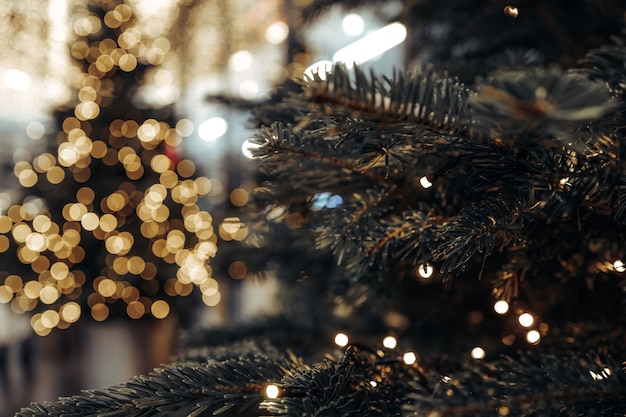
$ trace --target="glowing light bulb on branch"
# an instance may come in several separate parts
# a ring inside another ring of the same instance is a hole
[[[416,363],[417,359],[417,357],[415,353],[413,352],[406,352],[403,356],[402,358],[403,362],[407,365],[412,365]]]
[[[501,315],[507,313],[509,309],[509,304],[504,300],[498,300],[494,305],[494,309],[496,313],[501,314]]]
[[[349,339],[347,335],[346,334],[339,332],[341,333],[337,333],[334,340],[336,345],[340,347],[344,347],[348,345],[349,341]]]
[[[270,399],[274,399],[278,398],[280,394],[280,390],[278,386],[274,384],[268,384],[265,390],[266,397]]]
[[[540,333],[536,330],[532,330],[527,333],[526,338],[527,342],[531,344],[538,344],[540,341],[541,337]]]
[[[397,345],[397,340],[395,337],[391,336],[388,336],[383,339],[383,346],[389,349],[394,349]]]
[[[421,186],[426,189],[432,187],[433,183],[429,180],[427,176],[422,176],[419,181]]]
[[[531,314],[527,313],[522,313],[518,318],[519,323],[524,327],[528,327],[532,326],[534,322],[534,318]]]
[[[484,359],[486,354],[485,350],[483,348],[479,347],[476,347],[472,349],[471,353],[471,357],[474,359]]]
[[[425,280],[429,279],[433,274],[434,272],[434,268],[429,264],[423,264],[418,267],[417,272],[419,277]]]

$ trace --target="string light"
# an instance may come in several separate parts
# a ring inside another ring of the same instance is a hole
[[[349,339],[347,335],[343,333],[340,332],[335,335],[334,341],[336,345],[340,347],[344,347],[348,345],[349,341]]]
[[[424,279],[424,280],[428,279],[432,276],[434,272],[434,268],[429,264],[422,264],[417,268],[417,272],[420,278]]]
[[[505,14],[513,18],[517,18],[519,14],[519,12],[518,8],[508,5],[504,7],[504,14]]]
[[[395,337],[391,336],[388,336],[383,339],[383,346],[389,349],[394,349],[397,345],[397,340]]]
[[[496,301],[493,308],[494,308],[495,312],[502,315],[503,314],[507,313],[509,309],[509,303],[504,300],[499,300],[497,301]]]
[[[426,176],[422,176],[419,181],[421,186],[426,189],[427,189],[433,186],[433,184]]]
[[[273,384],[268,384],[265,390],[266,397],[270,399],[275,399],[279,397],[280,393],[280,389],[277,385]]]
[[[371,380],[370,382],[369,382],[372,387],[376,387],[378,385],[376,381]]]
[[[600,373],[597,373],[591,370],[589,370],[591,376],[593,380],[597,381],[605,379],[611,376],[612,372],[609,367],[605,367]]]
[[[486,353],[484,349],[480,347],[474,347],[471,352],[471,357],[474,359],[478,359],[478,360],[486,358],[485,357]]]
[[[526,335],[526,340],[531,344],[538,344],[540,341],[541,337],[540,333],[536,330],[530,330]]]
[[[417,359],[417,357],[415,353],[410,351],[403,354],[402,361],[407,365],[412,365],[416,363]]]
[[[519,315],[518,320],[521,326],[525,327],[529,327],[533,325],[534,321],[534,317],[531,314],[527,313],[523,313]]]
[[[616,271],[621,273],[626,271],[626,266],[623,261],[620,260],[616,260],[613,264],[613,266]]]

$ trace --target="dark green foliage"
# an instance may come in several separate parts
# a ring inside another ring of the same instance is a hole
[[[210,360],[203,363],[182,363],[155,370],[153,374],[134,378],[123,384],[100,390],[87,391],[81,395],[60,399],[59,403],[34,404],[21,410],[16,416],[32,416],[36,415],[57,416],[100,416],[104,417],[121,416],[201,416],[223,413],[235,406],[238,413],[247,408],[255,410],[263,399],[263,387],[269,381],[277,380],[298,364],[291,359],[280,355],[272,357],[243,354],[236,359]]]
[[[446,416],[522,416],[531,415],[554,416],[620,416],[626,406],[626,374],[614,360],[608,358],[605,363],[599,356],[592,354],[579,356],[566,353],[543,357],[523,356],[519,359],[505,358],[465,371],[453,376],[443,375],[429,391],[408,394],[409,400],[404,409],[409,415]]]

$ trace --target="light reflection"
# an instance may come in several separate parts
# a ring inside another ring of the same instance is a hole
[[[394,22],[383,27],[363,37],[351,44],[337,51],[333,56],[333,62],[343,62],[348,67],[352,67],[353,64],[359,64],[370,60],[377,57],[392,48],[402,43],[406,39],[407,33],[407,29],[402,23]]]
[[[227,132],[228,128],[228,124],[224,118],[220,117],[213,117],[201,123],[198,129],[198,134],[201,139],[207,142],[211,142],[221,137]]]
[[[11,89],[17,91],[23,92],[29,89],[31,84],[31,78],[29,74],[25,72],[18,69],[13,68],[4,72],[2,76],[3,81],[6,86]]]

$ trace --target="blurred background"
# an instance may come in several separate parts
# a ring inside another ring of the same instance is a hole
[[[118,383],[169,362],[179,330],[198,325],[229,325],[272,309],[276,284],[270,275],[259,281],[249,270],[241,244],[250,231],[243,219],[256,174],[246,143],[254,132],[248,121],[250,106],[267,100],[277,87],[288,89],[289,81],[336,61],[358,62],[383,74],[403,66],[406,27],[386,20],[398,11],[399,3],[389,1],[375,12],[366,8],[354,14],[335,7],[311,24],[303,25],[300,12],[311,0],[12,0],[0,2],[0,167],[0,417],[10,416],[30,402],[55,401],[57,397]]]

